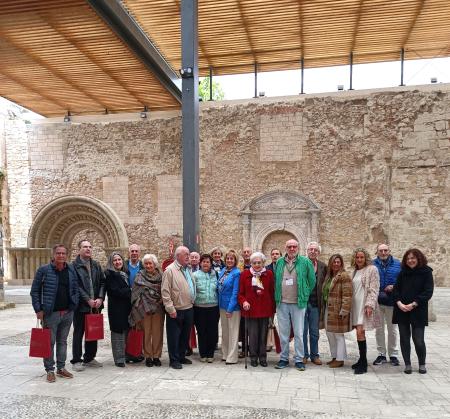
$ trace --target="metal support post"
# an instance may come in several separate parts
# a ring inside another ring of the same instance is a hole
[[[198,0],[182,0],[181,6],[182,67],[181,71],[182,78],[182,176],[183,198],[183,243],[192,251],[197,251],[199,247],[199,107],[198,84]]]
[[[401,81],[400,86],[404,86],[405,85],[404,82],[404,48],[402,48],[401,51]]]
[[[257,64],[255,61],[254,66],[254,97],[256,98],[258,97],[257,76]]]
[[[304,59],[302,56],[301,61],[301,92],[299,93],[304,94]]]
[[[353,52],[350,52],[350,75],[349,86],[349,90],[353,90]]]
[[[209,70],[209,100],[212,101],[213,99],[213,69],[210,65]]]

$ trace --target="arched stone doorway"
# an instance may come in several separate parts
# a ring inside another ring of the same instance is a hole
[[[320,209],[310,198],[297,192],[281,191],[272,191],[264,194],[253,199],[241,209],[241,218],[243,226],[243,246],[248,246],[255,250],[262,251],[267,255],[272,242],[277,244],[272,247],[281,247],[282,252],[285,243],[289,238],[294,238],[299,242],[300,252],[304,253],[308,242],[318,240]]]
[[[98,199],[80,196],[63,196],[52,201],[39,211],[29,232],[28,241],[28,248],[50,248],[56,243],[64,243],[69,249],[73,249],[74,245],[82,236],[92,240],[96,237],[98,243],[93,243],[97,248],[101,247],[106,254],[115,249],[124,249],[128,247],[128,240],[125,228],[115,212],[106,204]]]
[[[298,240],[298,238],[291,233],[284,230],[282,231],[275,231],[269,234],[264,240],[262,246],[262,252],[268,257],[270,257],[270,253],[272,249],[277,248],[283,253],[284,253],[285,244],[288,240],[293,239]]]

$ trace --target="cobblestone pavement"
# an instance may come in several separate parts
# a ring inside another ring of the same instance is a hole
[[[35,325],[35,317],[30,304],[20,304],[14,309],[0,311],[0,414],[2,418],[45,418],[53,416],[60,418],[214,418],[218,417],[291,418],[397,418],[401,417],[420,418],[450,418],[450,289],[438,288],[433,299],[438,321],[430,324],[426,331],[428,375],[418,375],[416,360],[413,356],[413,375],[403,375],[403,368],[388,365],[370,366],[367,374],[356,376],[349,366],[357,357],[356,341],[353,332],[347,335],[349,357],[344,368],[333,370],[327,367],[308,364],[305,372],[299,372],[292,368],[280,371],[273,368],[278,358],[274,353],[269,354],[269,368],[244,368],[244,364],[226,366],[219,361],[209,364],[200,363],[196,352],[191,358],[194,364],[177,371],[168,368],[167,351],[162,354],[163,367],[148,368],[143,365],[129,365],[123,370],[113,365],[108,333],[99,346],[98,360],[104,363],[104,367],[76,373],[73,380],[58,379],[55,384],[46,384],[42,360],[28,357],[29,330]],[[369,362],[377,356],[374,333],[368,333]],[[321,332],[320,347],[324,361],[330,359],[325,334]],[[9,292],[8,299],[14,299],[14,292]]]

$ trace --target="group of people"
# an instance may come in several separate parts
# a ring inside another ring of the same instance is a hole
[[[102,367],[96,359],[97,341],[85,341],[82,349],[86,313],[101,312],[107,294],[112,353],[116,367],[124,368],[127,362],[144,362],[149,367],[160,367],[165,323],[170,367],[177,369],[193,362],[189,359],[189,342],[194,325],[197,332],[200,362],[213,363],[219,340],[219,321],[221,328],[221,359],[226,365],[235,364],[248,353],[251,367],[267,367],[267,331],[277,323],[281,350],[276,369],[289,367],[290,340],[294,339],[294,365],[297,370],[303,371],[307,362],[322,366],[318,345],[320,329],[325,329],[329,343],[331,359],[326,364],[331,368],[342,368],[347,357],[345,334],[355,329],[360,357],[352,367],[356,375],[366,373],[368,364],[365,331],[376,329],[378,356],[372,364],[378,365],[388,362],[398,367],[398,333],[406,373],[411,374],[411,335],[417,352],[420,373],[426,373],[426,349],[423,332],[428,323],[428,302],[433,292],[433,275],[425,257],[419,249],[407,249],[401,262],[391,255],[389,246],[384,243],[377,245],[375,260],[362,248],[354,249],[351,259],[352,272],[346,271],[341,254],[333,254],[326,264],[319,260],[321,248],[317,242],[308,243],[306,256],[299,255],[299,243],[295,240],[287,240],[283,255],[280,249],[271,249],[271,264],[266,265],[266,256],[247,247],[243,249],[241,263],[238,253],[231,249],[223,253],[220,247],[201,255],[183,246],[177,247],[173,257],[160,265],[155,254],[146,254],[141,258],[139,245],[130,245],[128,261],[119,251],[110,254],[105,271],[92,257],[92,244],[87,240],[80,240],[78,254],[73,263],[68,263],[68,249],[62,244],[54,245],[52,262],[38,268],[31,289],[32,303],[37,317],[51,332],[51,357],[43,359],[48,382],[54,382],[56,377],[73,378],[72,374],[65,367],[68,334],[73,321],[72,365],[73,371],[81,371],[88,367]],[[131,328],[143,331],[142,355],[126,354],[127,336]],[[385,323],[388,331],[387,346],[385,338]],[[54,352],[56,342],[56,376]]]

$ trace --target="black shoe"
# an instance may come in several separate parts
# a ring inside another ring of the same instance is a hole
[[[405,365],[404,373],[407,374],[412,374],[412,369],[411,365]]]
[[[115,363],[115,366],[123,368],[124,366],[125,368],[125,363],[121,362],[117,363]]]
[[[357,359],[359,360],[355,363],[351,365],[351,368],[354,370],[359,367],[361,363],[361,359]]]
[[[189,347],[186,351],[186,356],[191,356],[193,354],[193,350],[190,348]]]
[[[140,355],[137,357],[129,355],[126,355],[126,363],[137,363],[141,362],[146,358],[142,355]]]
[[[267,361],[265,360],[260,360],[260,362],[259,362],[262,367],[267,367],[268,365]]]
[[[145,362],[146,366],[149,367],[153,367],[154,364],[152,359],[151,358],[147,358]]]
[[[421,374],[425,374],[427,373],[426,366],[424,365],[419,365],[419,373]]]
[[[380,355],[374,360],[373,365],[379,365],[383,364],[388,362],[387,361],[386,356],[382,355]]]
[[[182,369],[182,367],[181,363],[177,362],[174,362],[170,364],[170,367],[174,369]]]
[[[258,364],[257,360],[251,360],[250,365],[253,367],[257,367],[258,365]]]
[[[159,358],[154,358],[153,361],[153,365],[157,367],[160,367],[161,366],[161,362]]]
[[[398,366],[400,365],[399,361],[397,357],[390,357],[390,364],[394,366]]]
[[[354,369],[354,374],[362,374],[367,373],[367,362],[361,362],[359,366]]]
[[[185,364],[189,365],[193,363],[192,362],[190,359],[186,358],[182,359],[180,361],[181,364]]]

